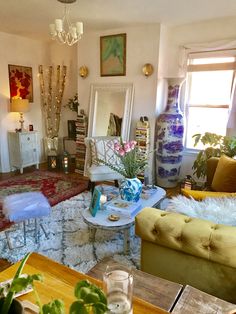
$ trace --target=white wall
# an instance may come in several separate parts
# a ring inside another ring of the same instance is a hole
[[[77,65],[77,47],[70,48],[66,46],[62,46],[56,43],[46,43],[36,40],[29,39],[19,36],[12,35],[4,33],[0,33],[0,40],[1,44],[0,49],[0,66],[1,70],[0,83],[1,88],[0,99],[0,172],[10,172],[7,139],[7,131],[19,128],[19,114],[9,112],[9,100],[10,98],[8,72],[8,64],[12,64],[32,67],[33,79],[33,103],[30,103],[30,112],[24,114],[25,126],[27,128],[29,124],[33,124],[35,130],[39,130],[40,152],[40,160],[43,161],[43,149],[42,140],[44,132],[43,121],[44,120],[41,114],[40,92],[38,74],[38,66],[41,64],[45,65],[54,64],[63,64],[68,66],[68,72],[63,103],[67,103],[67,98],[73,96],[77,89]],[[62,121],[60,133],[62,135],[67,135],[67,130],[66,121],[69,119],[75,119],[77,115],[64,108],[63,107],[62,116]]]
[[[149,118],[151,126],[151,143],[153,143],[154,134],[156,102],[156,93],[158,70],[158,59],[159,47],[160,27],[159,23],[150,25],[111,30],[104,32],[97,32],[85,33],[78,46],[78,67],[85,65],[89,68],[89,76],[85,79],[79,78],[78,84],[79,98],[86,113],[88,113],[90,86],[93,83],[133,83],[135,92],[130,138],[134,138],[134,131],[136,124],[140,117],[145,115]],[[115,34],[119,34],[120,33],[126,33],[127,35],[126,76],[106,77],[100,77],[100,36]],[[142,66],[146,63],[151,63],[154,67],[154,74],[147,79],[142,73]]]
[[[12,64],[32,67],[33,81],[33,103],[30,103],[30,112],[24,114],[25,126],[33,124],[35,130],[39,130],[41,138],[42,130],[42,123],[40,103],[39,83],[37,74],[38,72],[38,65],[47,62],[48,58],[46,46],[44,43],[34,40],[32,40],[17,36],[4,33],[0,33],[0,66],[1,70],[0,83],[1,88],[0,101],[0,148],[1,172],[7,172],[10,170],[9,163],[7,137],[7,131],[19,128],[19,114],[15,113],[9,113],[9,100],[10,98],[8,72],[8,64]]]

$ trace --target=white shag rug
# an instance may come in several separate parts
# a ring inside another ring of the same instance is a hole
[[[7,242],[5,231],[0,232],[0,258],[4,258],[13,263],[23,258],[27,252],[32,251],[40,253],[81,272],[85,273],[105,257],[111,256],[118,261],[124,264],[139,267],[140,245],[140,240],[134,234],[134,227],[131,231],[131,251],[130,255],[124,255],[123,250],[123,231],[117,232],[97,229],[95,243],[89,242],[89,233],[88,226],[85,224],[81,215],[81,211],[88,207],[90,202],[91,196],[91,192],[84,192],[80,194],[56,205],[52,209],[51,214],[38,220],[48,234],[48,240],[40,227],[40,239],[39,243],[35,243],[34,233],[30,231],[33,221],[28,225],[27,240],[26,245],[20,248],[9,249]],[[23,224],[21,223],[13,226],[7,230],[11,241],[12,245],[19,246],[23,243]]]
[[[166,211],[177,212],[193,217],[209,220],[218,224],[222,224],[234,226],[236,225],[236,198],[232,197],[211,198],[207,198],[202,201],[197,201],[192,198],[191,199],[181,195],[169,199],[169,203],[165,209]]]

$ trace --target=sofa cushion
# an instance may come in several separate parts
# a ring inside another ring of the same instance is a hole
[[[212,185],[212,190],[219,192],[235,192],[236,190],[236,160],[233,159],[225,155],[221,156],[219,161],[213,178]]]
[[[193,198],[200,201],[201,200],[205,199],[207,197],[212,197],[216,198],[223,197],[236,197],[236,193],[219,192],[207,191],[192,190],[186,189],[181,189],[181,193],[185,196],[188,197]]]

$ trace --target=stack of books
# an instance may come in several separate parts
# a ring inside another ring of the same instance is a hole
[[[137,202],[132,202],[123,200],[119,197],[114,199],[113,199],[105,204],[104,205],[105,209],[109,210],[118,214],[119,215],[120,214],[124,217],[131,218],[135,217],[137,214],[142,208],[141,204],[141,200],[140,200]]]
[[[149,199],[152,195],[156,193],[158,188],[157,187],[157,186],[152,185],[148,185],[144,186],[143,184],[141,198],[144,199]]]
[[[84,173],[84,165],[85,161],[86,149],[85,145],[84,140],[87,135],[87,116],[84,114],[79,114],[75,123],[76,127],[76,159],[75,172],[82,174]]]

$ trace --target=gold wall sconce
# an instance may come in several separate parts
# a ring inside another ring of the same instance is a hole
[[[89,72],[88,68],[85,66],[81,66],[79,69],[79,74],[82,78],[86,78],[88,76]]]
[[[148,77],[153,74],[153,70],[154,70],[152,65],[153,64],[147,63],[143,66],[142,70],[143,74],[147,77]]]

